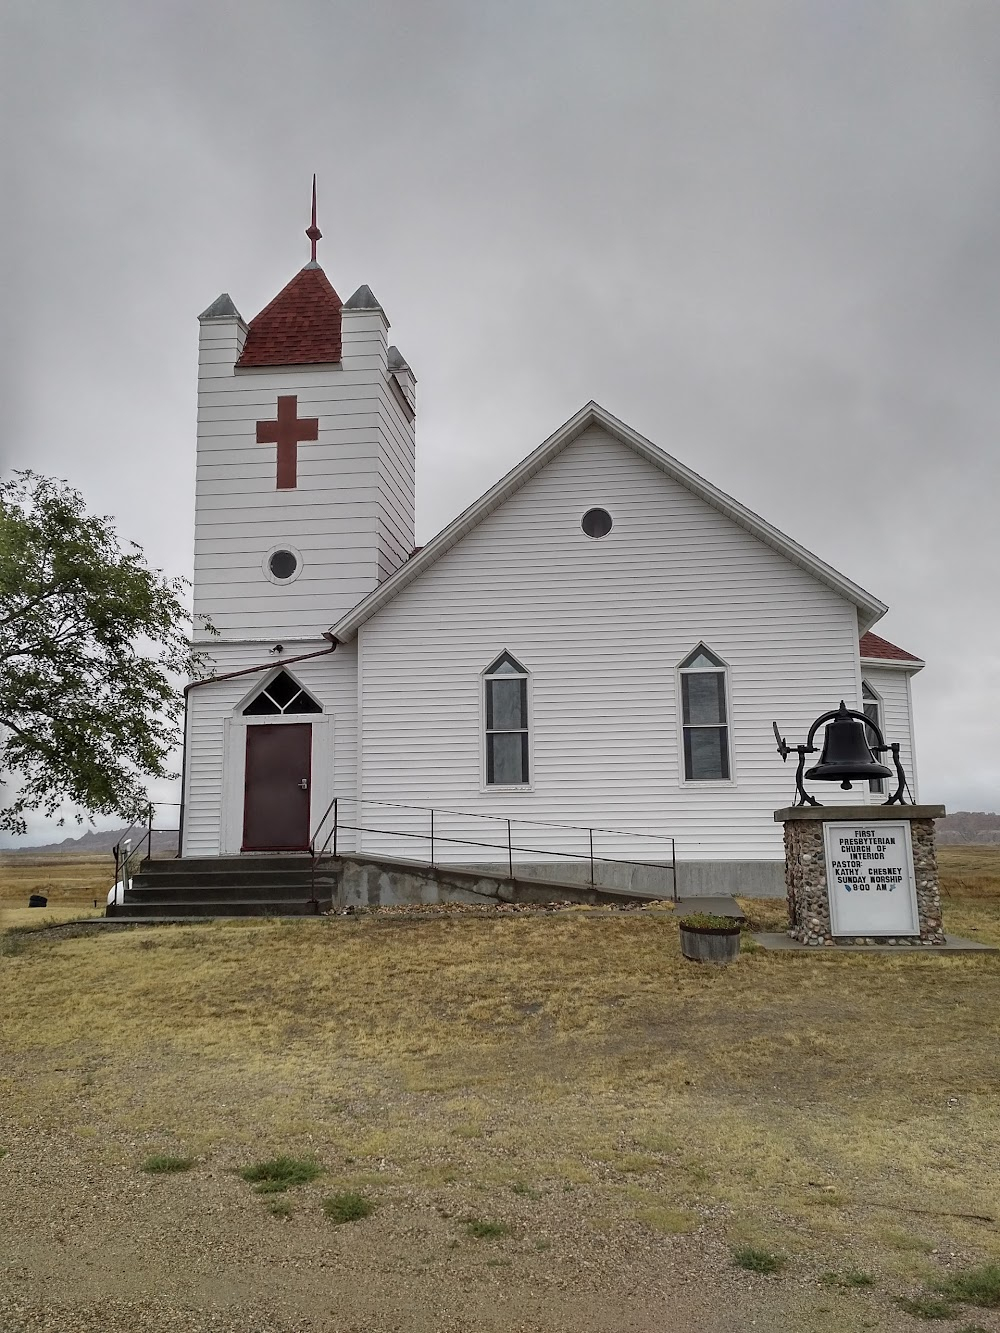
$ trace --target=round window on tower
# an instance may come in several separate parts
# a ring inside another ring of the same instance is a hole
[[[584,514],[581,525],[584,532],[589,538],[598,539],[605,537],[612,530],[613,522],[610,514],[604,508],[591,508]]]
[[[302,567],[302,558],[299,552],[286,545],[272,549],[265,557],[263,564],[263,568],[266,575],[272,582],[284,584],[291,581],[298,576]]]

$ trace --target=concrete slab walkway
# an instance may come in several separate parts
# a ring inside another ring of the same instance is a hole
[[[885,944],[867,945],[845,944],[816,946],[804,944],[782,932],[759,932],[752,935],[753,941],[768,950],[828,955],[841,952],[884,953],[906,956],[914,954],[927,955],[951,954],[965,952],[1000,953],[1000,948],[952,935],[946,935],[946,943],[942,945],[891,945]]]

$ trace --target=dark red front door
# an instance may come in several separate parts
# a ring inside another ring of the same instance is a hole
[[[309,842],[309,831],[312,728],[310,724],[248,725],[247,734],[243,851],[282,850],[307,850]]]

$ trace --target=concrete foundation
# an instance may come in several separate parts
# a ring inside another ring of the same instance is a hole
[[[678,863],[677,871],[678,894],[685,898],[706,897],[718,895],[729,895],[756,898],[781,898],[785,896],[785,867],[782,861],[695,861]]]
[[[535,879],[528,876],[526,867],[515,866],[516,878],[510,881],[505,865],[503,875],[490,875],[485,867],[425,867],[381,857],[377,861],[360,856],[344,855],[339,860],[335,907],[380,907],[453,903],[493,906],[502,903],[533,903],[571,902],[612,906],[653,900],[670,895],[558,881],[554,877]]]
[[[683,898],[740,896],[770,898],[785,897],[784,861],[678,861],[676,872],[676,895]],[[595,863],[595,879],[597,886],[671,898],[674,893],[671,865],[636,865],[625,862],[608,861]],[[515,862],[515,874],[526,878],[576,884],[590,883],[590,869],[586,861],[571,862]],[[508,863],[504,861],[464,867],[484,875],[508,875]]]

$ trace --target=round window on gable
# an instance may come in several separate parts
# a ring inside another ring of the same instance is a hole
[[[294,553],[286,549],[280,549],[273,552],[268,559],[268,567],[275,580],[285,581],[293,577],[299,566],[298,558]]]
[[[611,515],[604,508],[591,508],[584,514],[581,525],[584,532],[589,538],[598,539],[605,537],[612,530],[613,522]]]

